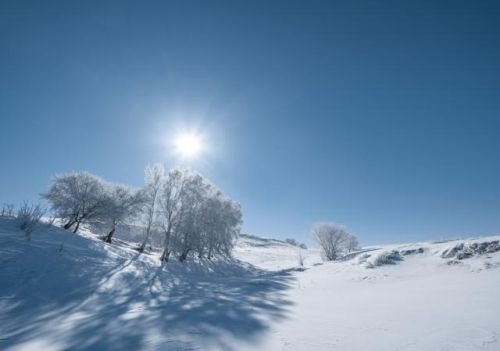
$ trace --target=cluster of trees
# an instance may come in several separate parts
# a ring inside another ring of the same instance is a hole
[[[359,243],[355,235],[349,233],[345,227],[337,225],[334,223],[324,222],[314,223],[311,232],[313,238],[320,247],[325,260],[332,261],[338,259],[341,254],[353,251],[359,248]]]
[[[106,223],[109,227],[109,231],[105,238],[107,242],[111,241],[117,225],[122,222],[135,219],[141,210],[144,196],[141,189],[133,189],[124,185],[107,182],[96,176],[86,172],[55,176],[48,192],[41,194],[42,198],[48,201],[55,216],[63,222],[63,229],[72,229],[75,234],[82,224],[95,222]]]
[[[161,261],[168,261],[172,254],[178,254],[179,260],[184,261],[191,252],[201,257],[211,258],[218,254],[229,254],[239,233],[242,220],[242,215],[240,205],[223,194],[220,190],[201,175],[192,171],[175,169],[166,174],[162,165],[156,164],[145,168],[145,186],[140,189],[134,189],[125,185],[110,183],[87,172],[68,174],[55,177],[49,190],[41,196],[48,201],[54,214],[63,221],[63,228],[78,231],[81,224],[91,224],[98,223],[107,227],[107,232],[103,239],[110,244],[119,224],[139,224],[144,231],[144,239],[138,250],[143,252],[152,234],[161,232],[163,239],[163,250]]]

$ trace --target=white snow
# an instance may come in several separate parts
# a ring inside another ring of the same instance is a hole
[[[260,268],[273,271],[299,267],[299,257],[302,256],[304,265],[309,266],[318,263],[322,261],[318,250],[312,249],[305,250],[276,239],[264,238],[248,235],[241,235],[239,239],[238,244],[233,251],[233,255],[237,258]]]
[[[125,241],[110,245],[102,243],[93,234],[75,235],[57,228],[46,226],[34,233],[31,241],[27,241],[12,219],[0,219],[0,350],[336,350],[500,350],[500,252],[486,253],[461,260],[441,258],[442,252],[461,242],[479,242],[500,240],[499,236],[435,243],[428,242],[402,245],[387,245],[352,254],[343,261],[322,264],[317,250],[300,250],[304,258],[304,267],[299,267],[299,248],[277,240],[242,236],[234,252],[235,259],[180,263],[173,261],[161,268],[157,252],[139,255]],[[405,255],[391,264],[379,265],[383,253],[422,248],[424,252]]]

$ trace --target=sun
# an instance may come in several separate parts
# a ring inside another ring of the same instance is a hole
[[[176,153],[185,158],[192,158],[198,155],[202,150],[202,144],[199,136],[193,133],[182,133],[177,136],[174,141]]]

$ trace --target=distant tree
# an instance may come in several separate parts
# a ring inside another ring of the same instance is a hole
[[[117,225],[122,223],[136,216],[139,212],[144,203],[144,193],[138,190],[134,190],[127,186],[116,184],[106,184],[104,207],[99,219],[110,226],[110,231],[104,238],[105,242],[111,243],[112,238],[115,233]]]
[[[321,248],[324,258],[329,261],[336,260],[341,252],[346,251],[350,234],[346,231],[345,227],[330,223],[321,222],[313,225],[312,230],[312,236]]]
[[[160,195],[165,176],[165,171],[163,166],[157,163],[146,167],[145,172],[144,206],[142,210],[143,214],[143,223],[145,227],[145,237],[143,242],[139,248],[139,252],[143,252],[149,239],[158,214],[158,204]]]
[[[354,235],[350,234],[348,234],[346,241],[346,245],[345,245],[348,252],[351,252],[358,249],[359,248],[359,244],[358,240]]]
[[[68,229],[74,226],[73,232],[76,233],[81,223],[93,220],[101,216],[105,200],[104,195],[104,183],[102,179],[86,172],[85,172],[57,176],[53,178],[52,184],[48,192],[41,194],[41,197],[48,201],[52,210],[58,218],[64,221],[63,228]]]
[[[0,217],[5,217],[9,218],[10,217],[14,217],[14,205],[12,204],[8,204],[4,203],[2,207],[2,209],[0,213]]]

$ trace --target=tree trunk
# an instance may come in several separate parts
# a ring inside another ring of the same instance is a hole
[[[148,223],[146,230],[146,234],[143,242],[139,248],[138,250],[140,253],[144,252],[145,249],[151,233],[151,219]]]
[[[70,220],[65,224],[64,224],[63,228],[67,230],[68,229],[75,223],[75,220]]]
[[[163,262],[168,262],[169,258],[170,252],[169,250],[165,248],[161,256],[160,260]]]
[[[80,222],[79,220],[77,223],[76,221],[77,224],[74,230],[73,229],[73,233],[76,233],[79,228]]]
[[[171,227],[169,224],[168,228],[164,229],[165,235],[165,243],[164,250],[160,259],[163,262],[168,262],[170,253],[171,253],[171,250],[169,250],[170,243]]]
[[[147,234],[143,242],[139,248],[138,250],[140,253],[144,252],[145,249],[149,238],[149,234]]]
[[[115,232],[115,227],[114,225],[112,229],[106,237],[104,241],[108,243],[111,243],[112,242],[112,238]]]
[[[184,250],[180,256],[179,259],[180,263],[181,262],[185,261],[190,250],[188,249],[186,250]]]

